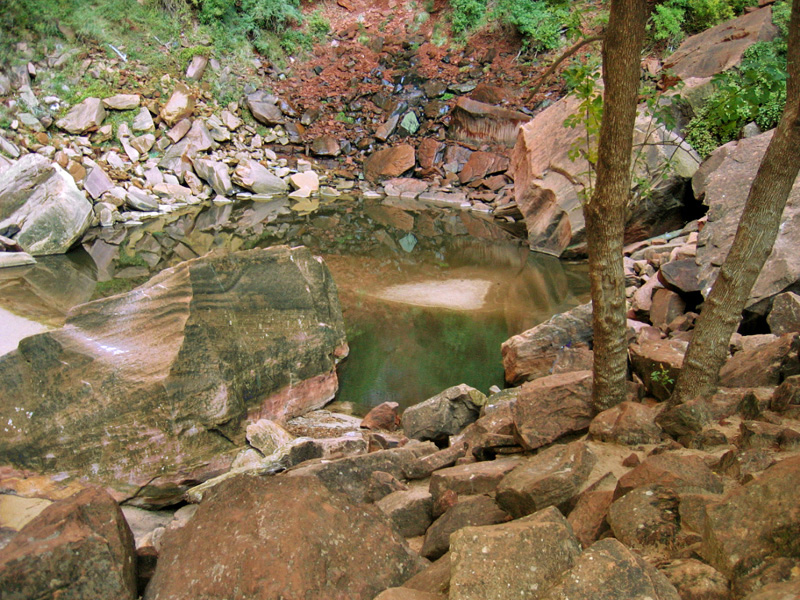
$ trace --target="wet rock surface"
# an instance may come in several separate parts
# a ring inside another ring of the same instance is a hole
[[[1,434],[3,453],[19,466],[51,471],[86,470],[124,496],[134,494],[139,486],[150,485],[148,496],[162,496],[165,501],[180,495],[185,482],[204,478],[229,466],[236,440],[243,441],[245,424],[260,418],[286,419],[322,405],[332,398],[336,388],[335,361],[347,351],[335,287],[326,268],[305,250],[284,247],[186,262],[128,294],[86,304],[71,315],[63,329],[24,340],[19,350],[0,359],[1,377],[27,412],[22,414],[7,405],[3,419],[10,424]],[[45,440],[58,436],[57,450]]]

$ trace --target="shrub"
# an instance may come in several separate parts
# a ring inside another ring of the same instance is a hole
[[[452,29],[455,34],[464,33],[476,27],[482,20],[486,12],[486,0],[449,0],[453,11],[451,17]]]
[[[525,44],[535,51],[546,51],[556,49],[561,45],[562,33],[565,28],[570,17],[570,11],[567,5],[554,5],[542,0],[500,0],[495,13],[500,20],[514,26],[523,38]]]
[[[654,40],[659,41],[665,40],[671,44],[676,44],[682,40],[685,35],[683,29],[685,17],[685,13],[681,8],[664,4],[660,4],[655,6],[654,12],[652,16],[651,30]]]
[[[671,44],[679,43],[686,34],[695,34],[732,18],[743,11],[745,7],[755,4],[755,0],[666,0],[666,2],[656,5],[652,15],[649,28],[655,41],[666,41]]]
[[[716,76],[713,80],[715,91],[687,127],[686,139],[702,156],[706,156],[718,146],[737,138],[745,124],[754,121],[762,131],[775,127],[782,113],[786,98],[786,57],[781,51],[781,42],[760,42],[752,46],[744,53],[740,66]]]
[[[330,33],[331,27],[327,19],[325,18],[320,10],[316,10],[308,17],[308,28],[311,36],[316,39],[322,39]]]

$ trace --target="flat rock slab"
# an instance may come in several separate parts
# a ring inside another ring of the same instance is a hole
[[[106,112],[100,99],[90,97],[73,107],[63,118],[58,120],[56,124],[59,128],[63,129],[72,134],[81,134],[87,131],[92,131],[100,127],[106,115]]]
[[[309,478],[239,476],[226,481],[210,493],[186,526],[166,533],[155,574],[144,596],[145,600],[227,600],[231,598],[302,598],[306,600],[373,600],[381,590],[399,585],[423,568],[424,563],[391,527],[377,508],[353,504],[342,495],[330,491],[319,481]]]
[[[687,38],[665,63],[663,69],[670,70],[682,79],[710,77],[729,69],[739,63],[744,52],[747,48],[759,41],[769,41],[777,35],[777,28],[772,24],[772,7],[765,7],[720,24],[699,34]]]
[[[112,487],[124,498],[146,484],[149,490],[138,497],[137,503],[171,502],[180,497],[186,485],[215,476],[230,465],[233,450],[244,443],[246,425],[263,417],[281,421],[323,405],[333,397],[337,386],[334,361],[347,353],[343,322],[334,284],[326,266],[305,248],[276,247],[192,260],[166,270],[131,292],[75,307],[63,328],[21,340],[18,350],[0,358],[0,381],[5,392],[15,399],[1,407],[0,454],[17,467],[48,473],[76,472]]]

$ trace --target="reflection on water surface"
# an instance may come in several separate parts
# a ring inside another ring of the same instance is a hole
[[[411,234],[393,228],[385,207],[375,220],[363,216],[369,207],[343,203],[335,210],[302,219],[268,203],[250,203],[239,206],[196,207],[141,226],[101,230],[86,244],[92,254],[79,250],[65,256],[41,257],[36,265],[0,270],[0,325],[3,341],[0,353],[14,349],[19,339],[44,327],[60,327],[69,308],[95,297],[130,289],[164,268],[213,248],[235,249],[280,243],[305,244],[325,258],[338,285],[351,349],[350,356],[340,364],[340,391],[336,400],[352,403],[359,414],[384,401],[396,401],[404,407],[423,400],[450,386],[466,382],[486,393],[491,385],[503,386],[500,344],[509,337],[588,299],[586,265],[565,264],[552,257],[531,254],[482,223],[493,241],[478,240],[466,232],[476,224],[458,213],[415,213],[414,251],[404,251],[396,242]]]

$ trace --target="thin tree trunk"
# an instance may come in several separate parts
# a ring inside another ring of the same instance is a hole
[[[609,21],[604,40],[603,55],[604,105],[598,147],[597,182],[593,195],[584,208],[590,272],[591,295],[593,304],[594,354],[593,405],[598,410],[603,410],[625,400],[627,369],[626,319],[623,259],[623,243],[624,227],[630,192],[630,169],[640,76],[640,60],[649,10],[647,0],[612,0]]]
[[[773,135],[750,190],[731,249],[704,304],[685,357],[683,367],[678,377],[671,402],[677,404],[699,396],[707,397],[716,390],[720,370],[726,361],[730,337],[735,332],[750,292],[770,254],[778,233],[784,208],[800,168],[800,0],[794,0],[789,29],[787,101],[782,117]]]

